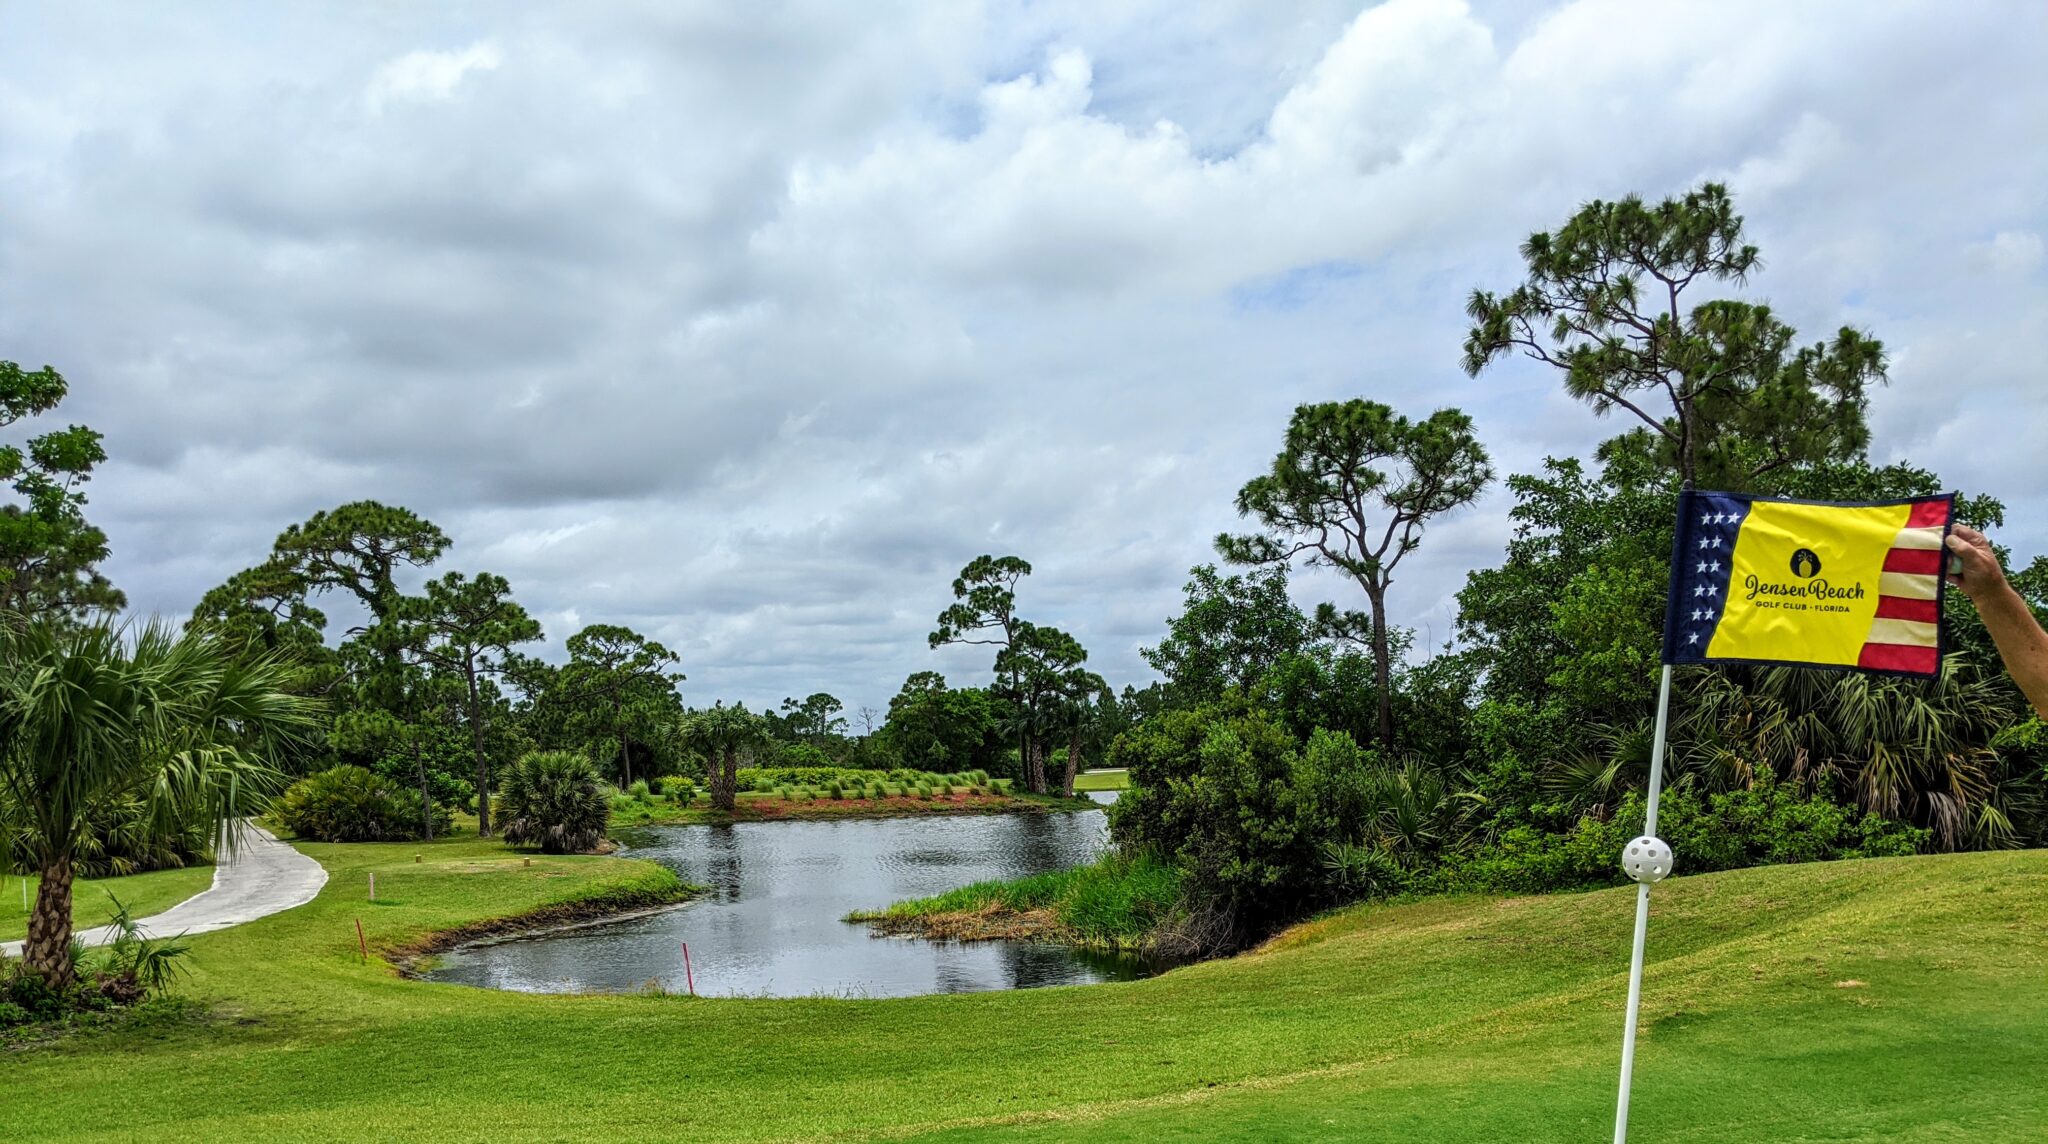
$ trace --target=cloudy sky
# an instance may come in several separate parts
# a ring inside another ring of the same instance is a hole
[[[1419,415],[1449,403],[1472,411],[1502,472],[1523,471],[1613,433],[1533,365],[1501,365],[1472,380],[1457,368],[1464,294],[1516,280],[1516,243],[1593,197],[1669,194],[1709,177],[1731,182],[1767,262],[1754,287],[1810,337],[1853,322],[1888,343],[1893,383],[1873,400],[1874,449],[2011,504],[2005,539],[2026,557],[2048,549],[2048,269],[2048,9],[2036,3],[1459,3],[1455,0],[968,3],[146,5],[0,2],[0,358],[57,366],[74,385],[62,415],[104,431],[113,459],[91,486],[93,518],[113,536],[112,574],[138,609],[177,615],[312,510],[367,497],[416,508],[455,539],[442,567],[505,574],[558,647],[582,623],[628,623],[683,654],[688,700],[771,701],[820,689],[879,708],[911,670],[984,678],[981,649],[930,653],[923,639],[959,565],[985,551],[1032,560],[1022,610],[1077,633],[1115,683],[1148,678],[1135,649],[1156,639],[1241,484],[1271,457],[1293,404],[1366,395]],[[1441,644],[1466,570],[1499,555],[1508,505],[1499,492],[1433,531],[1393,590],[1397,619]],[[1301,597],[1352,600],[1338,585],[1305,581]]]

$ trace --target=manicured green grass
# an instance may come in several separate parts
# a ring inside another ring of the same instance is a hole
[[[74,881],[72,918],[77,929],[97,927],[110,921],[115,910],[110,891],[138,919],[152,915],[206,890],[211,885],[214,869],[211,865],[158,871],[115,878]],[[11,876],[0,879],[0,941],[13,941],[25,937],[28,911],[23,908],[25,880],[27,901],[33,902],[40,879]]]
[[[1084,772],[1076,776],[1075,787],[1076,792],[1123,790],[1129,787],[1129,776],[1126,770],[1105,770],[1099,771]]]
[[[307,846],[335,875],[315,904],[195,940],[193,995],[215,1003],[214,1023],[79,1037],[0,1059],[11,1100],[0,1101],[0,1139],[466,1140],[1009,1139],[1133,1141],[1600,1140],[1609,1132],[1633,903],[1630,889],[1517,899],[1439,900],[1349,911],[1299,929],[1256,953],[1128,984],[896,1000],[707,1000],[646,996],[528,996],[406,981],[356,959],[354,919],[379,943],[649,877],[644,866],[612,857],[535,858],[532,868],[494,845],[461,838],[428,846]],[[2023,1139],[2048,1119],[2048,852],[2025,852],[1837,863],[1672,879],[1657,889],[1635,1101],[1635,1136],[1646,1141]],[[381,903],[363,902],[364,875],[376,870]]]

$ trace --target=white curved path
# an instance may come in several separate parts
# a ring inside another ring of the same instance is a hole
[[[223,851],[210,888],[156,915],[137,921],[145,937],[165,937],[214,931],[287,910],[313,900],[329,876],[320,864],[251,823],[245,825],[232,854]],[[102,926],[76,934],[87,945],[102,945],[114,939],[112,927]],[[11,957],[21,955],[22,941],[0,944],[0,951]]]

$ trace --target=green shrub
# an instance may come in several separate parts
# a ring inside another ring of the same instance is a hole
[[[365,768],[344,764],[294,782],[277,803],[275,815],[280,824],[298,838],[328,842],[397,841],[421,838],[420,795]],[[436,835],[448,831],[452,818],[447,809],[437,804],[431,811]]]
[[[657,775],[645,780],[644,784],[652,795],[660,796],[665,793],[669,781],[666,777]]]
[[[1193,899],[1225,910],[1240,937],[1254,937],[1342,898],[1325,867],[1327,847],[1362,837],[1370,819],[1372,757],[1344,733],[1317,729],[1303,745],[1268,712],[1237,702],[1160,715],[1118,739],[1111,752],[1112,765],[1129,766],[1133,785],[1109,811],[1117,843],[1168,858],[1184,872]]]
[[[651,788],[648,782],[642,780],[633,782],[626,793],[636,802],[644,804],[651,802]]]
[[[545,853],[578,853],[594,849],[603,841],[609,822],[610,808],[593,765],[581,754],[564,751],[536,751],[523,755],[505,775],[496,805],[507,844],[535,846]]]
[[[1862,815],[1817,795],[1803,795],[1764,772],[1751,787],[1708,795],[1689,789],[1667,790],[1660,805],[1659,834],[1673,846],[1679,874],[1704,873],[1758,865],[1908,855],[1926,848],[1931,832],[1874,815]],[[1404,890],[1425,892],[1452,891],[1535,893],[1619,884],[1627,880],[1618,867],[1622,847],[1639,833],[1646,814],[1642,795],[1631,791],[1607,820],[1583,818],[1561,833],[1524,826],[1505,831],[1489,846],[1447,858],[1441,867],[1411,872]]]

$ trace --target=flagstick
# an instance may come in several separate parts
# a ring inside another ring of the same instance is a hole
[[[1614,1144],[1625,1144],[1635,1046],[1637,1033],[1650,897],[1650,880],[1640,880],[1638,890],[1626,1022],[1621,1064]],[[1662,667],[1648,791],[1644,836],[1655,838],[1661,785],[1661,774],[1667,734],[1672,668],[1668,663]]]

